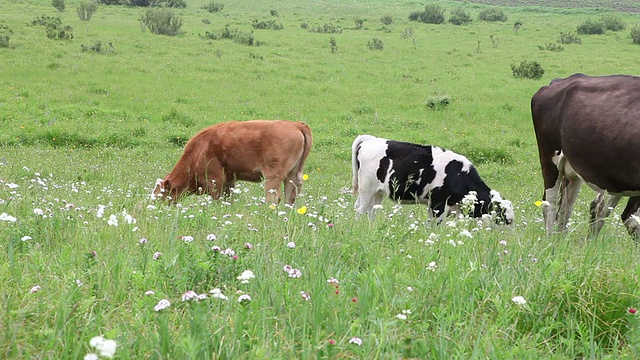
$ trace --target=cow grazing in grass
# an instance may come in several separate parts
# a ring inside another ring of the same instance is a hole
[[[531,105],[532,116],[537,140],[545,190],[543,195],[545,226],[548,234],[565,231],[582,182],[586,183],[598,193],[591,205],[590,234],[595,236],[599,233],[607,217],[624,195],[630,197],[622,215],[622,219],[630,234],[640,237],[640,224],[637,216],[640,205],[640,77],[621,75],[593,77],[581,74],[576,74],[564,79],[555,79],[550,84],[539,89],[532,98]]]
[[[191,138],[186,145],[182,156],[173,169],[164,179],[158,179],[153,193],[157,196],[169,196],[175,202],[181,195],[190,193],[209,194],[216,200],[222,195],[228,196],[236,180],[259,182],[265,179],[266,202],[277,203],[281,198],[281,187],[284,182],[284,196],[287,203],[292,204],[302,186],[303,166],[309,154],[312,142],[312,135],[309,126],[301,122],[257,120],[249,121],[220,123],[204,129]]]
[[[431,215],[441,221],[452,211],[460,211],[461,202],[471,200],[471,210],[469,215],[476,217],[494,213],[496,222],[508,224],[512,223],[514,216],[512,204],[507,200],[502,199],[497,191],[491,190],[481,179],[476,169],[466,157],[436,146],[427,146],[384,139],[368,135],[360,135],[354,141],[352,147],[353,192],[358,195],[355,205],[357,214],[367,213],[372,219],[374,205],[378,205],[387,197],[401,203],[421,203],[429,206]]]

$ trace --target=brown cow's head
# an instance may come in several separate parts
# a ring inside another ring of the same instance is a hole
[[[165,200],[167,199],[172,202],[175,202],[177,198],[177,189],[172,186],[171,181],[167,178],[163,179],[157,178],[154,189],[151,195],[152,200],[158,199]]]

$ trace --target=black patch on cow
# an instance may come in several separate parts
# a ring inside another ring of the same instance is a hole
[[[410,201],[415,200],[423,194],[426,186],[432,182],[436,173],[433,167],[432,147],[408,143],[393,141],[387,141],[386,157],[381,160],[377,175],[380,181],[384,183],[391,161],[392,167],[389,184],[390,198],[397,201]]]

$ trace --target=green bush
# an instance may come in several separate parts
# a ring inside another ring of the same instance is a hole
[[[256,19],[254,19],[252,25],[253,28],[258,29],[276,30],[280,30],[284,28],[284,26],[280,23],[279,23],[274,20],[264,20],[260,21]]]
[[[222,11],[224,7],[224,4],[221,3],[211,2],[204,6],[203,5],[203,9],[204,9],[210,13],[213,13]]]
[[[591,19],[587,19],[587,20],[577,27],[577,33],[583,35],[591,35],[604,34],[606,30],[606,26],[605,26],[604,22],[598,21],[592,21]]]
[[[8,25],[4,24],[0,24],[0,48],[8,48],[11,35],[13,34],[13,31]]]
[[[182,18],[171,9],[162,7],[163,8],[150,8],[141,16],[139,20],[143,28],[148,28],[151,33],[170,36],[174,36],[178,34],[182,25]]]
[[[433,110],[440,110],[452,103],[452,97],[446,94],[442,94],[440,95],[436,95],[428,97],[425,103],[425,106]]]
[[[46,27],[46,34],[49,39],[60,40],[69,40],[73,39],[73,28],[69,25],[61,26],[63,25],[55,25],[51,24]]]
[[[425,10],[420,16],[420,21],[431,24],[440,24],[444,23],[445,19],[444,13],[444,9],[442,6],[435,4],[428,4],[425,6]]]
[[[640,44],[640,25],[635,25],[632,29],[631,28],[630,35],[634,44]]]
[[[362,29],[364,24],[364,19],[363,19],[360,17],[355,17],[354,20],[356,28],[357,29]]]
[[[93,1],[81,1],[77,7],[77,12],[79,19],[85,21],[89,21],[97,9],[97,3]]]
[[[494,8],[490,8],[492,9],[486,9],[481,11],[479,15],[479,20],[490,22],[505,22],[509,19],[508,18],[507,16],[502,9]]]
[[[52,0],[52,4],[54,8],[55,8],[60,12],[64,12],[66,5],[64,0]]]
[[[463,8],[459,7],[452,11],[452,13],[449,22],[455,25],[465,25],[471,23],[472,21],[471,15]]]
[[[547,50],[557,52],[563,51],[564,49],[565,48],[561,45],[554,43],[550,43],[545,46],[538,45],[538,48],[541,50]]]
[[[310,28],[308,32],[316,33],[320,33],[337,34],[342,33],[342,28],[331,23],[327,24],[325,24],[321,27]]]
[[[619,15],[613,14],[605,14],[607,15],[603,15],[601,19],[602,23],[604,23],[606,30],[616,31],[620,31],[625,30],[626,26]]]
[[[581,38],[580,38],[575,35],[571,33],[565,33],[561,32],[559,37],[558,42],[562,44],[581,44]]]
[[[384,46],[382,40],[375,38],[367,42],[367,46],[372,50],[383,50]]]
[[[186,8],[187,6],[186,0],[151,0],[149,4],[151,6],[161,6],[165,7],[182,8]]]
[[[60,18],[46,15],[42,15],[33,19],[32,20],[31,22],[26,25],[29,26],[36,26],[40,25],[43,26],[47,26],[50,24],[59,25],[63,24]]]
[[[514,78],[523,78],[532,79],[536,80],[541,78],[544,74],[544,71],[539,63],[535,61],[523,61],[518,65],[512,64],[511,67],[513,74]]]
[[[247,33],[242,31],[238,29],[231,29],[228,24],[225,28],[218,32],[205,32],[205,35],[199,35],[201,38],[215,40],[229,39],[239,44],[251,46],[258,44],[255,41],[252,33]]]
[[[113,51],[113,45],[110,41],[106,46],[103,45],[101,40],[98,40],[95,44],[91,46],[87,46],[83,44],[81,44],[81,50],[84,52],[92,51],[98,53],[109,53]]]
[[[279,12],[275,9],[271,9],[270,11],[270,15],[275,17],[279,17]]]
[[[391,25],[393,22],[394,21],[392,16],[390,15],[383,15],[380,19],[381,22],[385,25]]]

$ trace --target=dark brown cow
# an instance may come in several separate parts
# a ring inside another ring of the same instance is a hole
[[[553,80],[549,86],[542,87],[532,98],[531,106],[544,182],[544,214],[547,233],[565,230],[578,194],[582,180],[599,193],[591,205],[591,220],[590,231],[593,236],[597,235],[607,217],[623,196],[629,196],[628,204],[622,214],[622,219],[630,234],[640,237],[640,221],[637,216],[640,205],[640,77],[620,75],[593,77],[575,73],[570,78]]]
[[[173,169],[164,179],[158,179],[153,193],[157,196],[170,196],[173,202],[186,193],[209,194],[216,200],[222,195],[228,196],[236,180],[255,182],[265,181],[266,201],[274,203],[280,202],[281,196],[281,184],[284,183],[284,195],[287,203],[292,204],[302,186],[303,166],[310,152],[312,136],[309,126],[303,123],[280,120],[254,120],[250,121],[220,123],[204,129],[191,138],[186,145],[182,156]]]

